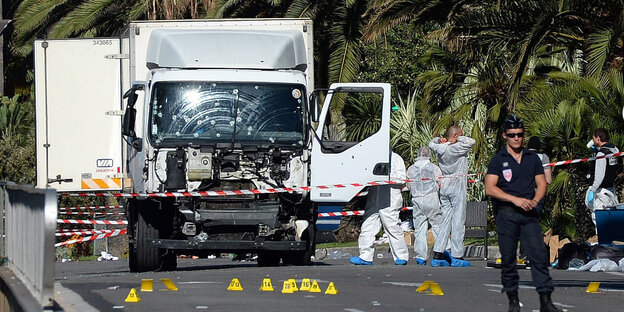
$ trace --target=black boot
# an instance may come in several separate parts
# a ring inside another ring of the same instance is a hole
[[[519,291],[516,290],[512,291],[506,292],[507,296],[508,296],[509,304],[508,312],[520,312],[520,306],[519,301],[518,292]]]
[[[541,292],[539,293],[540,301],[540,312],[562,312],[562,310],[554,306],[551,299],[551,293],[553,292]]]

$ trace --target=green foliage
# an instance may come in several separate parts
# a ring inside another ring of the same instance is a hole
[[[396,99],[398,95],[405,98],[418,87],[417,76],[427,68],[420,62],[414,61],[426,52],[429,46],[424,40],[424,33],[406,25],[402,25],[388,32],[378,40],[364,45],[363,50],[360,71],[355,79],[360,82],[386,82],[392,84],[392,90],[393,98]]]
[[[3,97],[0,106],[0,159],[4,159],[0,164],[0,180],[6,180],[26,184],[34,184],[35,176],[35,154],[34,121],[34,103],[32,97],[25,97],[17,95],[12,98]]]

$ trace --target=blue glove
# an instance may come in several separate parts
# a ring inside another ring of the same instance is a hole
[[[594,197],[594,192],[592,191],[590,191],[587,196],[588,203],[589,205],[593,205]]]

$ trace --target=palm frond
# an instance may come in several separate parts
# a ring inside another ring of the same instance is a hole
[[[65,38],[81,32],[94,26],[105,12],[109,5],[115,2],[115,0],[90,0],[83,3],[73,10],[63,18],[59,22],[55,24],[50,32],[50,38]]]
[[[589,42],[587,72],[589,76],[593,76],[599,74],[602,70],[604,68],[607,57],[609,53],[612,39],[612,31],[609,29],[602,29],[590,34],[588,41]]]
[[[292,4],[291,4],[286,12],[285,17],[296,18],[309,18],[313,19],[316,17],[318,9],[318,5],[317,1],[309,0],[294,0]]]

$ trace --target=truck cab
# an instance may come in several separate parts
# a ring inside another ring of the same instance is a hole
[[[84,165],[77,169],[64,166],[62,139],[50,143],[50,138],[82,140],[93,133],[57,129],[59,122],[65,124],[84,119],[86,115],[60,114],[53,120],[42,113],[37,123],[38,139],[47,142],[38,147],[38,185],[66,191],[121,191],[129,193],[124,205],[128,221],[130,270],[134,272],[176,269],[176,254],[257,253],[260,266],[274,266],[280,263],[300,265],[309,263],[314,251],[318,203],[343,203],[350,200],[363,188],[301,190],[307,186],[388,179],[386,174],[372,171],[389,160],[390,87],[386,84],[338,84],[331,86],[321,112],[313,96],[312,21],[304,19],[257,19],[253,20],[159,21],[133,22],[119,39],[35,41],[35,63],[38,113],[67,104],[67,93],[55,93],[64,88],[79,90],[81,85],[99,84],[94,93],[76,95],[108,102],[85,112],[94,115],[92,129],[98,128],[104,144],[90,146],[71,157],[101,164],[109,158],[112,169],[100,172]],[[335,142],[321,137],[333,100],[339,101],[339,93],[380,93],[383,121],[377,133],[360,142]],[[103,77],[88,72],[61,80],[58,63],[73,61],[60,51],[78,48],[88,49],[86,64],[105,64],[115,69]],[[88,181],[114,178],[115,183],[103,187]]]

